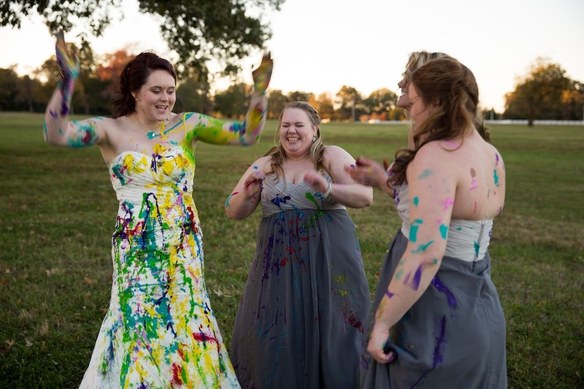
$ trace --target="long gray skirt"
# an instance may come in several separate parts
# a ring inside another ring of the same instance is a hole
[[[362,388],[498,388],[507,388],[506,357],[506,328],[504,314],[494,285],[490,276],[490,258],[487,252],[486,258],[475,263],[449,257],[443,257],[440,269],[428,288],[421,297],[392,330],[392,346],[398,357],[388,364],[379,364],[364,351],[364,363],[362,373]],[[399,231],[393,241],[383,264],[370,319],[367,324],[366,334],[370,333],[373,317],[408,242],[407,238]]]
[[[328,211],[306,210],[289,210],[262,218],[258,231],[256,252],[235,321],[230,354],[238,379],[243,388],[275,389],[324,388],[359,388],[359,363],[363,343],[364,323],[368,316],[370,304],[369,292],[354,224],[345,209]]]

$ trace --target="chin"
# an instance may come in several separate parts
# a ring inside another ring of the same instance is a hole
[[[397,104],[396,102],[396,107],[404,109],[406,108],[408,104],[407,97],[403,95],[401,95],[398,99]]]

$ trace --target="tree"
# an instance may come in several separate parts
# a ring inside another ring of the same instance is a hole
[[[218,92],[215,96],[215,110],[220,113],[225,117],[235,119],[242,119],[247,112],[248,104],[248,90],[250,90],[249,86],[243,83],[230,86],[226,91]]]
[[[563,119],[568,120],[584,120],[584,83],[577,81],[572,81],[572,85],[570,89],[564,91],[562,95],[563,109]]]
[[[42,111],[45,107],[48,97],[43,91],[43,87],[39,80],[31,78],[26,74],[19,82],[18,92],[15,97],[15,101],[21,108],[25,109],[29,112],[35,112]]]
[[[19,92],[19,79],[17,74],[13,68],[7,69],[0,69],[0,110],[5,111],[12,111],[17,110],[16,97]]]
[[[313,95],[313,94],[309,92],[299,91],[292,91],[288,93],[288,98],[287,96],[288,101],[300,101],[309,102],[309,101]]]
[[[207,65],[212,58],[221,63],[226,74],[233,74],[239,71],[238,63],[241,58],[249,55],[254,48],[261,48],[271,35],[269,27],[261,22],[264,10],[270,8],[278,11],[285,0],[198,0],[176,1],[138,0],[139,8],[142,13],[152,14],[160,18],[160,27],[162,35],[171,50],[175,50],[179,57],[177,71],[184,77],[208,78]],[[122,8],[121,0],[100,1],[96,0],[63,1],[51,0],[34,2],[29,0],[13,0],[0,2],[0,26],[8,26],[20,28],[24,18],[36,12],[42,17],[52,33],[56,33],[59,29],[70,30],[75,20],[77,28],[83,24],[90,35],[101,36],[104,30],[112,21],[113,10]],[[86,36],[82,35],[82,42],[86,42]]]
[[[210,87],[208,83],[204,81],[198,81],[194,78],[188,78],[181,82],[176,91],[176,95],[175,112],[198,112],[206,114],[210,114],[213,108],[213,104],[210,98]]]
[[[285,106],[288,101],[287,97],[283,94],[281,90],[270,90],[268,96],[268,119],[278,119],[280,114],[283,110]]]
[[[334,116],[334,107],[332,98],[329,93],[322,93],[315,98],[313,103],[315,108],[319,112],[319,116],[323,119],[332,120]]]
[[[340,120],[345,120],[356,121],[362,114],[367,113],[367,109],[363,103],[363,99],[360,93],[355,88],[348,86],[342,86],[340,90],[337,93],[335,103],[338,107],[337,110]]]
[[[562,119],[562,113],[563,109],[562,96],[566,90],[570,89],[572,82],[566,75],[565,70],[558,64],[551,63],[547,60],[539,57],[530,68],[526,76],[519,79],[516,85],[515,90],[505,95],[505,107],[504,118],[511,119],[523,118],[528,120],[528,125],[532,127],[534,119]]]
[[[397,101],[397,95],[393,92],[386,88],[382,88],[372,92],[364,101],[364,104],[371,113],[376,119],[387,120],[390,110],[394,109],[396,105]]]

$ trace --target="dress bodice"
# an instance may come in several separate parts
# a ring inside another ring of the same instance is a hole
[[[338,209],[345,209],[344,205],[324,199],[323,194],[314,190],[310,185],[304,182],[296,183],[291,183],[282,178],[278,178],[275,174],[270,174],[263,180],[261,202],[263,215],[268,216],[280,212],[288,210],[311,209],[324,211]],[[330,176],[324,175],[329,180]]]
[[[109,168],[111,182],[119,201],[128,200],[132,202],[141,202],[144,193],[153,193],[175,197],[179,195],[191,196],[193,185],[195,169],[195,165],[179,146],[169,147],[158,146],[152,155],[149,155],[134,151],[125,151],[117,155],[111,162]]]
[[[482,260],[486,254],[490,241],[493,219],[477,220],[451,219],[448,230],[447,241],[445,256],[462,259],[467,261]],[[407,183],[394,187],[394,202],[399,216],[402,222],[401,231],[406,237],[410,236],[410,223],[409,210],[410,204],[409,193]]]

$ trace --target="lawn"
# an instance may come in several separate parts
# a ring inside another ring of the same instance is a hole
[[[88,364],[94,343],[109,302],[112,268],[110,253],[110,240],[117,210],[117,202],[98,148],[67,149],[46,145],[42,139],[42,114],[0,113],[0,387],[29,388],[76,388]],[[510,388],[584,388],[584,205],[584,126],[501,126],[493,125],[491,129],[493,142],[504,156],[507,174],[507,203],[502,215],[496,221],[490,250],[493,261],[493,278],[499,292],[507,320],[507,362]],[[272,146],[275,123],[271,121],[261,143],[248,149],[202,144],[197,145],[197,171],[194,194],[204,232],[206,277],[209,294],[225,340],[228,346],[235,314],[255,247],[255,231],[260,216],[258,212],[242,222],[226,219],[223,209],[224,200],[248,165]],[[375,287],[383,253],[400,223],[389,198],[376,190],[374,204],[366,209],[349,211],[357,227],[371,291]],[[394,150],[405,143],[407,129],[405,125],[331,124],[322,125],[325,142],[343,147],[355,156],[366,155],[379,160],[392,157]]]

